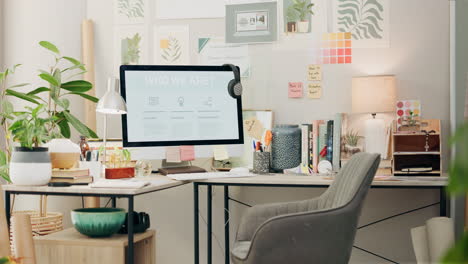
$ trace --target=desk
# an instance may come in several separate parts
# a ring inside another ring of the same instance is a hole
[[[229,227],[229,201],[241,202],[229,197],[229,186],[273,187],[294,187],[317,188],[327,188],[332,182],[332,180],[319,176],[306,176],[275,174],[269,174],[252,177],[240,178],[227,178],[203,180],[194,181],[194,252],[195,264],[199,264],[199,186],[207,186],[207,263],[212,264],[212,187],[217,186],[224,186],[224,217],[225,227],[224,231],[225,235],[225,263],[230,264]],[[420,210],[438,204],[440,209],[439,216],[447,216],[447,201],[444,188],[447,184],[447,179],[439,177],[415,177],[407,178],[403,177],[405,180],[398,181],[382,180],[377,180],[372,183],[371,188],[410,189],[437,189],[440,193],[440,202],[418,208],[382,219],[360,227],[358,229],[364,228],[377,223],[405,214]],[[385,257],[355,246],[358,249],[393,263],[398,263]]]
[[[84,197],[88,196],[97,197],[108,197],[112,199],[112,206],[115,207],[117,198],[128,198],[128,211],[132,213],[134,206],[134,197],[137,196],[175,187],[185,184],[185,182],[172,180],[164,176],[152,176],[150,177],[141,178],[141,180],[150,181],[151,185],[145,187],[140,189],[127,189],[105,188],[92,188],[88,186],[55,187],[41,186],[31,186],[3,185],[2,187],[5,192],[5,208],[8,221],[10,220],[11,200],[11,195],[14,194],[41,195],[66,196],[79,196]],[[128,241],[127,264],[134,264],[134,242],[133,221],[133,217],[128,217]]]

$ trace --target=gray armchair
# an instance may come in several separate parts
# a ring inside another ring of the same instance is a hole
[[[314,199],[296,202],[259,205],[249,208],[241,220],[235,243],[231,253],[231,259],[234,264],[301,264],[316,263],[320,264],[329,263],[337,264],[348,263],[354,240],[362,205],[380,162],[380,156],[376,154],[361,153],[354,155],[345,165],[336,176],[334,181],[324,194]]]

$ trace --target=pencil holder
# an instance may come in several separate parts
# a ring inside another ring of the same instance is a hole
[[[256,173],[269,173],[270,163],[270,152],[254,152],[253,155],[253,172]]]

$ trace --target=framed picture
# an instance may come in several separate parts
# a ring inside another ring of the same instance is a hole
[[[242,4],[226,5],[226,43],[253,43],[272,42],[277,40],[277,2],[261,2],[259,3],[252,3]]]

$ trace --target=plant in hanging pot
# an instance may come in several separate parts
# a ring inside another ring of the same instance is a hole
[[[46,126],[53,120],[49,117],[44,118],[40,117],[45,111],[45,105],[41,104],[34,108],[26,106],[24,112],[15,112],[16,120],[9,128],[15,142],[19,143],[21,147],[15,147],[11,157],[9,172],[11,181],[15,184],[20,185],[45,185],[50,181],[52,168],[48,148],[44,147],[40,147],[43,143],[50,139]]]
[[[293,0],[293,7],[298,13],[299,17],[299,21],[297,22],[298,32],[302,33],[306,33],[309,32],[309,28],[310,20],[309,22],[310,16],[314,14],[311,8],[315,5],[312,3],[310,3],[310,0]]]
[[[38,44],[53,54],[55,63],[47,70],[40,69],[38,77],[47,83],[48,88],[43,86],[27,91],[19,91],[18,88],[30,85],[26,83],[10,86],[6,85],[6,79],[9,74],[13,73],[18,65],[12,68],[0,73],[0,84],[2,89],[0,95],[0,104],[2,108],[0,115],[0,123],[5,136],[5,147],[0,153],[0,176],[10,183],[11,166],[13,162],[10,158],[12,151],[10,141],[12,137],[21,144],[20,152],[27,152],[32,155],[31,152],[41,152],[45,149],[39,149],[41,144],[55,138],[71,138],[71,126],[81,135],[91,138],[97,138],[97,134],[85,125],[70,112],[70,97],[77,96],[98,103],[98,99],[85,93],[92,89],[92,84],[83,80],[76,79],[76,77],[86,72],[84,65],[79,61],[71,57],[62,56],[58,48],[50,42],[42,41]],[[16,98],[29,105],[26,110],[16,112],[9,98]],[[18,154],[16,160],[23,160],[23,154]],[[29,185],[33,184],[29,180]]]

